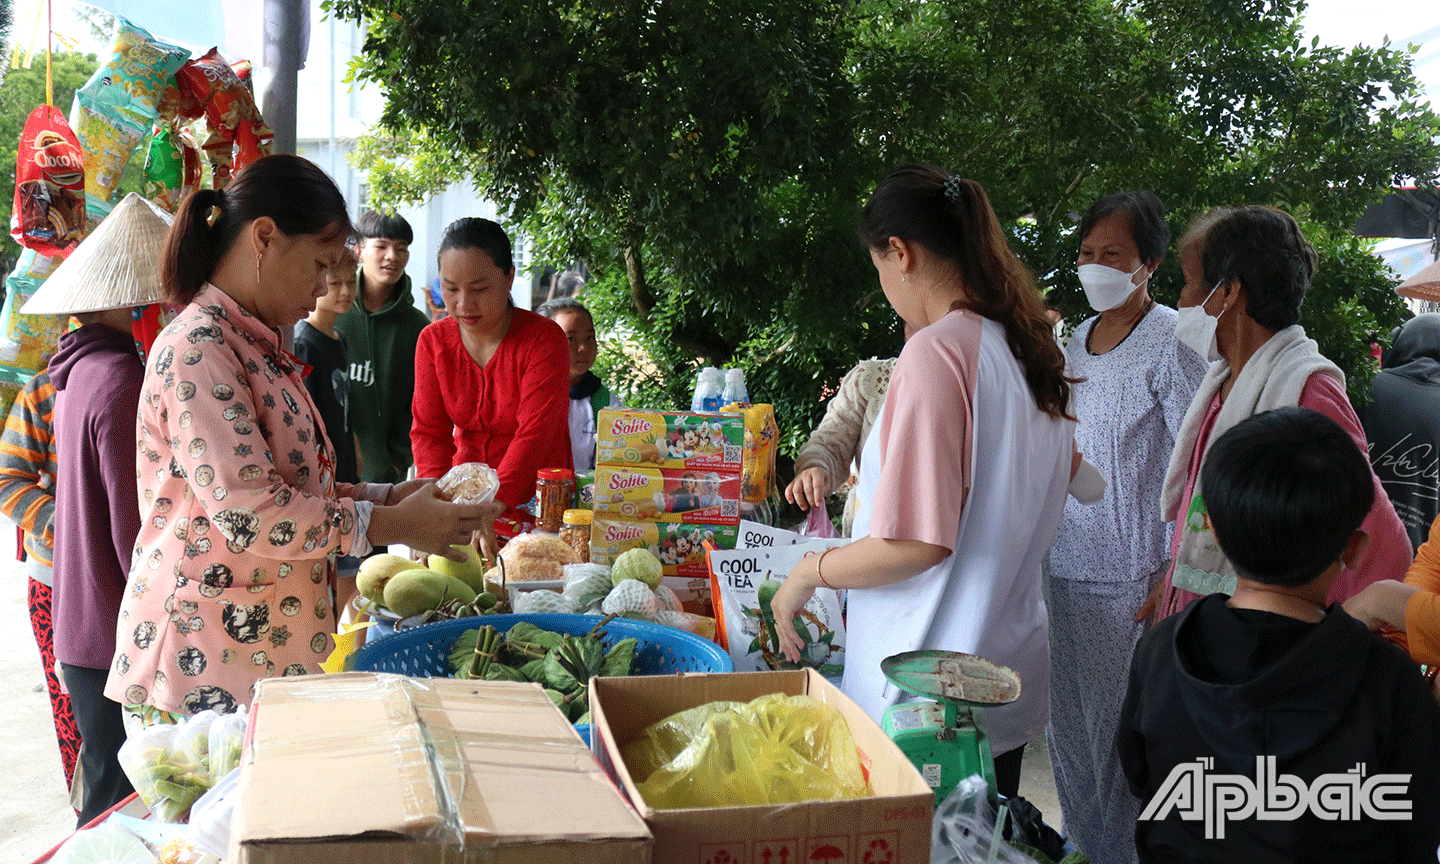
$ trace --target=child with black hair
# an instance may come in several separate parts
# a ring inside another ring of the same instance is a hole
[[[1415,665],[1405,654],[1325,599],[1336,576],[1364,554],[1370,538],[1361,530],[1375,491],[1366,459],[1340,425],[1312,409],[1290,407],[1253,415],[1219,437],[1207,455],[1200,479],[1211,529],[1239,577],[1234,595],[1210,594],[1156,625],[1137,645],[1116,744],[1131,788],[1145,805],[1135,831],[1140,861],[1350,862],[1435,861],[1440,832],[1440,710]],[[1184,772],[1196,769],[1208,775],[1234,775],[1225,791],[1235,794],[1241,779],[1256,788],[1247,801],[1270,812],[1243,809],[1247,800],[1232,801],[1227,819],[1214,812],[1223,795],[1190,796]],[[1362,790],[1364,778],[1400,774],[1385,802]],[[1341,785],[1358,769],[1349,805],[1311,793]],[[1409,805],[1399,821],[1379,821],[1377,808]],[[1304,785],[1297,808],[1291,777]],[[1299,812],[1275,816],[1289,806]]]

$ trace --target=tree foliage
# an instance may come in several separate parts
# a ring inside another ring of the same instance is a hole
[[[700,362],[743,366],[753,395],[775,403],[792,449],[824,411],[819,399],[859,357],[895,354],[900,334],[854,234],[860,202],[895,163],[918,159],[946,166],[983,182],[1021,254],[1072,321],[1087,313],[1073,270],[1076,217],[1096,196],[1123,188],[1152,188],[1168,203],[1177,233],[1189,218],[1213,206],[1260,202],[1282,206],[1300,218],[1324,255],[1303,322],[1361,390],[1368,378],[1363,339],[1398,316],[1391,278],[1346,227],[1401,177],[1433,184],[1440,159],[1440,120],[1419,106],[1407,51],[1390,46],[1344,50],[1301,41],[1295,0],[569,0],[330,0],[334,14],[369,21],[365,48],[351,74],[382,85],[388,101],[381,128],[358,152],[378,201],[419,201],[452,181],[471,176],[538,245],[536,260],[584,259],[596,275],[585,295],[612,341],[601,363],[633,403],[670,406],[684,401]],[[1157,295],[1172,302],[1180,284],[1178,264],[1169,260],[1155,282]]]

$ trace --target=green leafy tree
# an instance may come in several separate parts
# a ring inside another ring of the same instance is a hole
[[[1104,0],[728,0],[567,0],[331,0],[332,13],[369,21],[365,49],[351,74],[382,85],[388,100],[381,128],[357,153],[378,201],[418,201],[460,178],[471,177],[538,246],[538,260],[584,259],[595,273],[585,295],[612,338],[603,363],[633,403],[672,406],[684,400],[700,362],[743,366],[753,394],[776,404],[789,449],[799,444],[824,408],[818,398],[860,357],[895,353],[899,332],[854,232],[860,203],[879,177],[901,160],[935,161],[984,183],[1018,250],[1072,321],[1086,313],[1073,269],[1077,215],[1098,195],[1124,188],[1150,187],[1168,202],[1177,232],[1189,218],[1213,206],[1266,201],[1294,212],[1325,255],[1304,318],[1312,333],[1349,374],[1354,393],[1368,380],[1364,341],[1399,315],[1390,276],[1345,229],[1399,178],[1434,183],[1440,120],[1418,104],[1407,52],[1390,46],[1344,50],[1301,42],[1296,0],[1151,0],[1115,3]],[[1173,302],[1181,279],[1171,260],[1156,281],[1156,293]]]

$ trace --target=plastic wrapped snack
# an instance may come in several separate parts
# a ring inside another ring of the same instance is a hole
[[[506,560],[507,566],[519,558],[530,558],[550,561],[561,566],[577,564],[581,563],[575,550],[557,536],[540,533],[531,533],[518,536],[509,541],[501,552],[501,556]],[[551,578],[564,578],[559,575]]]
[[[693,708],[659,721],[622,749],[624,761],[647,804],[658,810],[786,804],[806,801],[851,799],[873,795],[864,774],[857,747],[844,718],[834,709],[807,695],[769,694],[746,703],[715,702]]]
[[[185,152],[177,142],[177,133],[167,124],[160,127],[149,143],[144,168],[143,194],[158,206],[172,213],[176,211],[186,192],[186,175]]]
[[[100,103],[77,92],[72,103],[70,122],[85,154],[85,189],[87,196],[108,201],[113,197],[123,171],[128,164],[136,147],[144,136],[147,124],[135,115]]]
[[[213,168],[213,185],[218,189],[227,185],[233,172],[269,152],[272,133],[264,122],[249,89],[219,52],[213,48],[204,55],[186,63],[175,73],[181,90],[186,91],[203,110],[209,132],[201,144]]]
[[[487,464],[471,462],[452,467],[438,482],[439,489],[456,503],[467,504],[477,504],[491,501],[498,490],[499,484],[497,472]]]
[[[161,95],[171,79],[186,61],[190,53],[187,49],[158,41],[144,30],[121,19],[110,57],[77,92],[106,113],[126,112],[134,122],[145,128],[157,115]]]
[[[82,238],[86,225],[84,156],[80,143],[61,111],[51,106],[41,105],[30,113],[18,144],[13,208],[10,227],[12,238],[19,244],[46,256],[64,255]]]

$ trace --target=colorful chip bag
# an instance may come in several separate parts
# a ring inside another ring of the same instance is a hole
[[[66,255],[83,235],[85,228],[85,167],[82,146],[60,110],[52,106],[42,105],[30,112],[17,151],[14,204],[12,214],[11,235],[19,244],[47,256]]]
[[[144,168],[143,195],[163,209],[173,213],[177,210],[185,192],[185,166],[184,153],[176,143],[176,133],[167,125],[161,127],[149,142]]]
[[[130,122],[145,130],[158,114],[158,104],[162,94],[172,77],[188,59],[190,52],[186,49],[158,41],[146,31],[122,20],[109,58],[77,92],[77,96],[84,96],[92,110],[114,116],[120,112],[128,113]]]
[[[215,188],[224,188],[233,172],[268,153],[273,134],[265,124],[249,89],[218,51],[213,48],[204,55],[186,63],[175,73],[180,89],[186,92],[202,107],[209,132],[200,144],[213,168],[213,184]]]
[[[128,112],[121,110],[108,111],[98,108],[94,101],[77,92],[72,103],[70,121],[85,154],[85,192],[92,199],[106,201],[112,199],[123,171],[144,134],[145,125]]]

